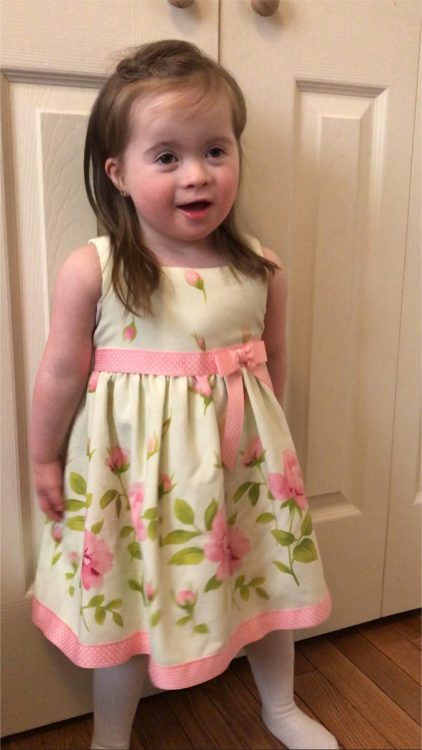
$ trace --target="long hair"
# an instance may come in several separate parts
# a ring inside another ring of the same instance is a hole
[[[130,118],[132,105],[144,94],[179,89],[200,91],[200,100],[208,100],[210,95],[218,96],[223,92],[228,96],[231,105],[233,129],[241,155],[240,138],[246,123],[246,107],[244,97],[235,79],[221,66],[208,57],[192,44],[178,40],[166,40],[143,45],[119,63],[113,75],[106,82],[95,101],[89,120],[84,151],[84,173],[86,192],[93,211],[110,237],[112,270],[111,282],[115,292],[126,309],[135,314],[150,310],[150,296],[160,283],[160,266],[154,253],[145,245],[134,204],[130,198],[122,196],[105,172],[105,163],[108,157],[122,157],[131,135]],[[274,271],[276,265],[255,253],[248,245],[237,228],[233,206],[226,218],[213,234],[216,245],[225,261],[232,269],[248,275],[265,277],[268,271]]]

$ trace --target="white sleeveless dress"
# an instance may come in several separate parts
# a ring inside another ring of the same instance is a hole
[[[268,282],[243,276],[236,278],[227,267],[193,269],[163,267],[160,285],[152,297],[152,315],[128,315],[110,286],[109,240],[102,236],[94,240],[102,267],[103,289],[98,309],[94,343],[99,363],[105,351],[105,365],[94,368],[70,434],[65,473],[66,512],[63,524],[46,523],[34,589],[33,621],[74,663],[87,668],[117,665],[140,653],[150,653],[150,678],[160,688],[184,688],[219,675],[244,645],[260,638],[271,630],[302,628],[319,624],[329,615],[330,602],[297,459],[284,415],[271,389],[261,351]],[[193,374],[166,374],[165,368],[170,360],[185,368],[196,362]],[[224,448],[231,461],[224,461],[222,442],[228,421],[235,423]],[[220,368],[220,361],[228,357],[234,366]],[[250,240],[256,252],[263,253],[258,242]]]

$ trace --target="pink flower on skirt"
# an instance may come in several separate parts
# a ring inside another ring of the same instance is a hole
[[[204,546],[204,550],[206,558],[211,561],[220,563],[215,577],[220,580],[225,580],[231,576],[237,570],[242,566],[242,559],[249,551],[251,547],[250,539],[239,529],[229,526],[226,519],[225,511],[222,507],[217,513],[212,524],[212,530],[210,533],[210,542]]]
[[[120,447],[121,446],[116,445],[109,449],[109,456],[105,463],[110,469],[113,473],[118,474],[127,471],[129,466],[128,459],[129,455],[127,451]]]
[[[145,541],[147,532],[145,524],[142,518],[140,517],[144,499],[144,487],[142,483],[138,482],[131,485],[129,489],[128,495],[131,512],[132,520],[135,530],[136,538],[140,541]]]
[[[197,600],[197,596],[193,591],[189,590],[183,590],[178,593],[176,597],[176,601],[179,606],[183,608],[189,608],[194,606]]]
[[[284,467],[285,473],[272,473],[268,475],[268,480],[271,491],[275,498],[281,500],[286,500],[293,497],[300,509],[305,510],[307,506],[307,501],[304,490],[304,486],[299,465],[295,451],[291,450],[284,450],[283,455]]]
[[[99,372],[95,371],[93,371],[90,376],[89,379],[87,389],[89,393],[94,392],[95,392],[97,387],[99,376]]]
[[[111,570],[113,561],[113,556],[104,540],[98,538],[90,532],[86,532],[84,539],[84,548],[82,568],[81,574],[83,587],[87,590],[101,587],[103,580],[103,575]]]
[[[208,397],[212,395],[212,389],[207,376],[195,376],[192,388],[194,392],[200,394],[201,396]]]
[[[264,458],[264,452],[260,438],[256,435],[249,441],[245,449],[242,460],[242,464],[245,466],[253,466],[261,463]]]
[[[155,596],[156,592],[151,583],[146,583],[145,586],[145,590],[146,596],[149,601],[153,601],[153,600]]]
[[[205,302],[206,302],[206,294],[204,280],[197,271],[192,269],[188,269],[185,273],[185,279],[188,284],[193,287],[199,290],[203,293]]]

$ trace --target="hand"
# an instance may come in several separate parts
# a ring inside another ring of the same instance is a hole
[[[46,463],[33,462],[33,470],[35,482],[35,486],[41,510],[53,521],[62,521],[65,507],[63,492],[63,465],[60,459],[52,462]]]

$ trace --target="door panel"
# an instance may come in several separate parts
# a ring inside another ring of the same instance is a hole
[[[33,627],[30,618],[30,599],[26,595],[33,577],[42,523],[31,483],[27,447],[27,421],[34,378],[48,330],[52,284],[65,255],[97,234],[96,222],[84,194],[82,164],[83,144],[89,111],[105,75],[128,46],[162,38],[184,38],[195,42],[215,58],[218,53],[218,0],[199,0],[191,10],[175,9],[162,0],[93,0],[89,2],[57,0],[2,0],[2,115],[4,170],[5,239],[1,265],[5,265],[3,306],[4,310],[6,357],[2,357],[2,373],[8,398],[2,420],[4,452],[2,456],[5,480],[2,486],[3,532],[2,557],[5,584],[2,591],[3,649],[2,734],[9,734],[91,711],[90,671],[76,668]]]
[[[289,369],[285,408],[304,471],[334,605],[332,615],[319,633],[381,616],[382,595],[401,302],[409,198],[421,11],[420,2],[310,1],[281,2],[277,15],[262,19],[240,0],[222,4],[220,58],[236,75],[248,99],[249,122],[245,139],[245,187],[243,195],[243,215],[247,228],[279,253],[287,268],[289,283],[288,334]]]

